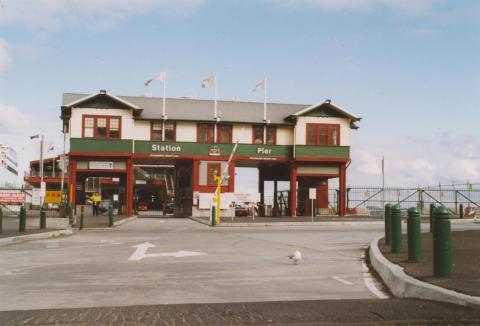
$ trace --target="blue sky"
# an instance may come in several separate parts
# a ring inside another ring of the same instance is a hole
[[[477,181],[480,177],[478,105],[480,98],[480,3],[476,1],[416,0],[257,0],[237,1],[181,0],[176,1],[128,0],[42,0],[36,1],[0,0],[0,139],[16,145],[22,160],[32,157],[28,136],[33,133],[44,133],[55,142],[57,151],[61,149],[60,101],[63,92],[95,92],[103,88],[114,94],[140,95],[145,93],[144,81],[161,71],[168,71],[168,96],[193,96],[212,98],[211,90],[199,88],[201,80],[217,71],[219,78],[219,95],[221,99],[261,100],[261,94],[251,93],[254,85],[266,75],[269,79],[269,101],[313,104],[327,98],[363,117],[359,130],[352,133],[352,164],[349,169],[349,181],[354,184],[377,185],[380,181],[380,158],[386,155],[387,183],[407,185]],[[160,95],[160,83],[150,85],[148,92]]]

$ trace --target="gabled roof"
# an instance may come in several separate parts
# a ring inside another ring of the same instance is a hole
[[[83,96],[78,97],[74,98],[69,98],[65,93],[63,98],[64,104],[61,106],[68,108],[75,107],[94,99],[99,98],[106,98],[116,102],[120,103],[125,106],[134,110],[137,114],[141,113],[142,109],[138,106],[132,103],[114,95],[109,94],[104,90],[99,91],[101,92],[88,95],[82,94]]]
[[[310,112],[324,106],[334,111],[340,115],[351,119],[353,122],[362,120],[361,119],[361,117],[359,117],[351,113],[345,109],[333,103],[332,102],[332,101],[328,99],[324,101],[310,106],[299,111],[294,113],[295,114],[290,115],[291,118],[295,118],[299,116],[307,115]]]

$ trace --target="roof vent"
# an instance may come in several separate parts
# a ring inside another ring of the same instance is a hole
[[[108,92],[105,90],[100,90],[99,94],[100,93],[101,94],[105,94]]]
[[[331,99],[325,99],[325,103],[331,104],[329,103],[331,103]]]

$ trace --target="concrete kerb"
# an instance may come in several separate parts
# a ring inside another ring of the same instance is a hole
[[[450,303],[461,305],[467,305],[480,306],[480,297],[472,296],[464,294],[451,290],[447,289],[418,280],[406,274],[401,266],[394,264],[384,257],[378,246],[378,241],[384,236],[380,236],[371,242],[369,250],[370,261],[373,267],[380,276],[386,285],[395,296],[405,298],[417,298]]]
[[[362,224],[377,225],[383,225],[383,221],[332,221],[310,222],[270,222],[272,223],[264,222],[249,222],[245,223],[239,222],[235,223],[235,222],[222,221],[222,222],[214,227],[257,227],[294,226],[304,227],[307,226],[327,226],[354,225]],[[201,218],[194,217],[190,217],[190,219],[206,226],[210,226],[209,221]]]
[[[130,216],[132,217],[128,217],[115,221],[113,227],[107,227],[109,226],[103,227],[96,227],[87,228],[89,227],[84,227],[83,230],[94,230],[105,229],[109,229],[120,226],[126,223],[128,223],[137,219],[139,217],[137,216]],[[77,233],[78,229],[78,227],[76,231]],[[79,232],[81,232],[80,230]]]
[[[52,238],[56,238],[66,236],[72,235],[74,233],[70,227],[69,229],[65,229],[53,231],[23,235],[16,236],[5,238],[0,238],[0,246],[12,245],[13,244],[36,240],[40,240]]]

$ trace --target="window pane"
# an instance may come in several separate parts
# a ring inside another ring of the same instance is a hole
[[[84,133],[84,137],[89,137],[89,138],[94,136],[94,131],[93,127],[85,127]]]
[[[106,138],[107,134],[107,127],[106,129],[107,123],[107,119],[105,118],[98,118],[97,121],[97,137],[102,138]]]
[[[162,131],[160,130],[152,130],[152,140],[155,141],[161,141],[162,139]]]
[[[162,123],[160,122],[153,122],[152,125],[152,129],[155,130],[161,130],[162,128]]]
[[[253,127],[253,143],[256,144],[262,144],[263,142],[263,127],[261,127],[255,126],[257,127]]]
[[[327,127],[325,126],[318,126],[318,145],[327,145]]]
[[[220,171],[221,165],[220,163],[208,163],[207,166],[207,184],[210,185],[217,185],[217,182],[215,181],[214,177],[220,175]]]
[[[309,126],[311,125],[307,126],[307,145],[315,145],[317,144],[316,133],[316,126]]]
[[[110,118],[109,123],[109,138],[113,138],[116,139],[120,138],[120,136],[119,127],[120,123],[118,118]]]
[[[218,143],[230,143],[230,126],[218,126],[218,140],[217,138]]]
[[[336,127],[331,127],[330,132],[330,144],[328,145],[334,145],[334,146],[338,145],[338,128]]]
[[[175,137],[175,124],[172,122],[168,122],[166,123],[165,124],[165,141],[174,141]]]
[[[88,137],[89,138],[94,137],[94,118],[92,117],[86,117],[84,120],[84,137]]]
[[[200,125],[198,126],[199,130],[199,142],[203,142],[204,143],[208,141],[207,138],[207,126],[205,125]]]
[[[85,127],[89,127],[93,128],[94,126],[94,118],[92,117],[89,117],[85,118]]]
[[[274,145],[275,144],[276,128],[272,127],[268,127],[267,130],[267,139],[266,143],[270,145]]]

